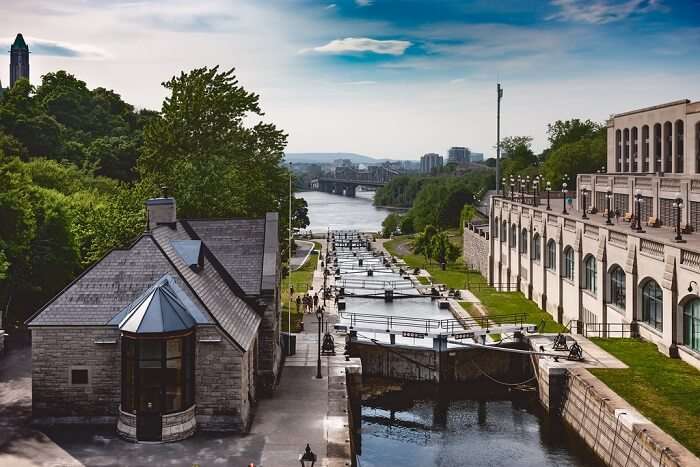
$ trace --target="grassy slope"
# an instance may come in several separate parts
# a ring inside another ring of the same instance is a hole
[[[643,414],[672,436],[696,455],[700,455],[700,372],[694,368],[678,359],[670,359],[658,352],[656,345],[636,339],[604,339],[594,338],[595,343],[627,364],[631,368],[625,369],[589,369],[592,373],[628,402],[632,404]]]
[[[488,311],[490,317],[499,322],[498,316],[509,315],[517,313],[526,313],[528,323],[539,324],[543,319],[545,323],[544,332],[559,332],[564,328],[552,319],[551,315],[539,309],[535,303],[529,300],[521,292],[498,292],[491,288],[483,288],[473,287],[469,289],[476,295]],[[486,280],[477,272],[468,271],[465,265],[461,261],[448,265],[447,270],[443,272],[437,264],[426,264],[425,258],[419,255],[411,254],[403,256],[399,254],[400,244],[410,242],[410,236],[399,236],[383,244],[392,255],[402,257],[410,267],[420,267],[428,270],[435,282],[442,283],[448,287],[461,289],[468,288],[470,284],[486,284]],[[456,237],[451,234],[451,240],[457,243]]]
[[[286,332],[288,327],[288,310],[290,282],[294,288],[295,293],[293,297],[291,322],[292,320],[292,332],[299,332],[298,321],[303,318],[303,313],[295,313],[296,307],[294,301],[297,295],[303,296],[306,291],[312,286],[313,273],[317,266],[321,244],[314,242],[314,247],[315,253],[310,254],[306,264],[296,271],[291,273],[291,281],[289,276],[283,278],[281,292],[282,318],[282,330]]]

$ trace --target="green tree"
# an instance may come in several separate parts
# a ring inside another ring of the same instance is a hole
[[[508,179],[512,176],[516,177],[519,175],[523,176],[536,174],[538,160],[531,148],[532,138],[528,136],[514,136],[504,138],[501,143],[503,159],[502,162],[502,176]]]
[[[401,233],[405,235],[409,235],[415,233],[414,220],[410,212],[409,212],[401,216],[399,226]]]
[[[461,249],[450,242],[449,238],[446,232],[440,232],[431,237],[429,248],[430,248],[432,257],[440,264],[442,269],[445,270],[447,263],[453,263],[461,254]]]
[[[419,254],[424,256],[426,262],[431,263],[433,258],[432,239],[437,233],[437,229],[432,225],[427,225],[422,232],[417,235],[413,244],[413,250],[415,254]]]
[[[216,67],[196,69],[188,73],[183,73],[162,84],[171,92],[164,102],[160,116],[151,121],[145,130],[143,151],[138,162],[139,174],[154,185],[167,185],[178,200],[178,208],[184,217],[212,217],[257,216],[269,211],[281,211],[281,202],[286,199],[288,186],[287,171],[281,164],[287,135],[271,124],[260,123],[246,127],[246,122],[262,115],[258,95],[247,91],[239,84],[232,70],[221,72]]]
[[[564,144],[573,143],[583,139],[590,139],[596,136],[600,131],[603,126],[590,120],[581,120],[576,118],[569,120],[558,120],[551,124],[548,124],[547,129],[548,140],[550,144],[550,151],[555,150]]]
[[[562,178],[566,173],[569,177],[568,189],[575,189],[576,176],[581,173],[592,173],[604,166],[607,158],[606,137],[605,129],[601,129],[593,136],[580,139],[574,142],[565,143],[550,152],[544,162],[542,168],[543,175],[557,188],[561,187]]]
[[[468,223],[472,221],[477,215],[476,208],[472,205],[466,203],[462,209],[460,217],[461,219],[460,223],[462,228]]]
[[[382,222],[382,232],[384,237],[387,238],[391,237],[392,234],[394,234],[399,226],[400,220],[400,215],[396,213],[390,213]]]

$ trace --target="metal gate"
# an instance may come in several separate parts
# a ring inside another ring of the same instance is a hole
[[[626,194],[615,193],[613,197],[613,212],[619,211],[622,216],[629,211],[629,196]]]
[[[647,222],[649,218],[653,216],[653,201],[652,197],[642,196],[642,203],[640,207],[640,216],[642,223]]]

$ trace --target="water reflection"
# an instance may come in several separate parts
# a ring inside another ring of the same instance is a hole
[[[384,219],[392,210],[374,207],[371,203],[375,193],[358,191],[356,198],[352,198],[320,192],[310,191],[298,193],[297,196],[305,199],[308,203],[310,224],[309,229],[313,231],[324,232],[329,228],[333,230],[356,230],[366,232],[377,232],[381,230],[381,224]]]
[[[479,390],[473,385],[452,385],[448,388],[427,384],[408,384],[388,389],[383,380],[372,380],[363,388],[366,395],[362,403],[361,466],[370,466],[506,466],[516,464],[520,466],[602,466],[577,436],[564,427],[560,421],[547,416],[539,405],[534,392],[509,392],[500,387],[483,387]]]

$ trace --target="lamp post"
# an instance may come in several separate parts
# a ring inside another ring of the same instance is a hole
[[[528,174],[525,179],[525,189],[527,194],[530,195],[531,195],[531,190],[530,177]]]
[[[515,192],[514,194],[515,181],[512,175],[510,178],[510,189],[511,201],[515,201],[514,200]]]
[[[673,242],[680,243],[686,242],[681,235],[681,230],[680,226],[681,222],[681,210],[683,205],[683,201],[680,193],[676,193],[674,201],[672,205],[676,212],[676,235]]]
[[[636,214],[635,212],[636,227],[632,228],[639,233],[643,233],[644,231],[641,225],[641,206],[644,201],[642,198],[642,194],[640,190],[636,190],[634,197],[635,202]]]
[[[326,303],[327,287],[327,280],[329,273],[329,271],[327,267],[326,267],[323,274],[324,276],[323,295],[323,301],[324,307]]]
[[[505,177],[503,177],[502,180],[502,184],[501,188],[502,194],[505,198],[506,195],[506,188],[507,182]]]
[[[563,201],[563,207],[562,214],[564,214],[564,215],[568,214],[566,207],[567,189],[567,183],[565,182],[564,181],[562,185]]]
[[[611,225],[613,224],[611,220],[611,209],[613,194],[610,190],[608,190],[605,195],[606,199],[606,217],[607,217],[606,221],[606,225]]]
[[[551,184],[552,183],[548,181],[546,185],[547,201],[547,205],[546,210],[551,210],[550,201]]]
[[[535,177],[533,181],[533,206],[538,206],[538,198],[539,190],[538,192],[539,186],[539,181],[538,177]]]
[[[299,456],[299,460],[302,467],[313,467],[317,459],[316,455],[311,449],[308,443],[307,444],[304,453]]]
[[[587,212],[587,188],[583,187],[581,191],[582,195],[582,204],[583,210],[582,219],[588,219]]]
[[[316,315],[318,322],[318,345],[317,366],[317,370],[316,379],[322,379],[321,366],[321,334],[323,314],[322,310],[316,310]]]

